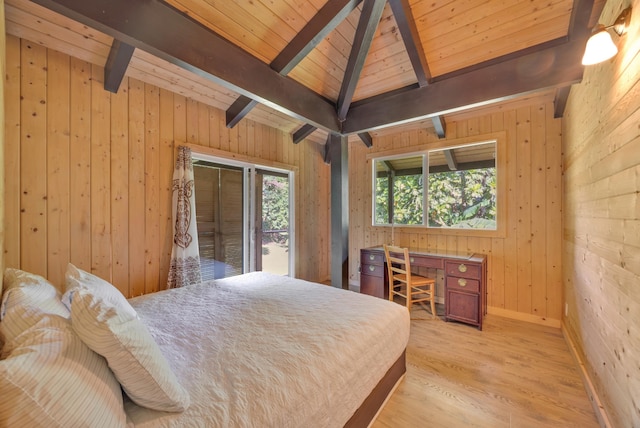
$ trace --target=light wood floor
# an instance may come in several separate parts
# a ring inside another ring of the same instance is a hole
[[[453,322],[445,322],[437,317],[434,321],[426,310],[418,307],[412,311],[411,333],[407,353],[407,374],[372,426],[373,428],[400,427],[578,427],[585,428],[598,426],[577,367],[560,330],[491,315],[486,316],[482,332],[473,327]]]

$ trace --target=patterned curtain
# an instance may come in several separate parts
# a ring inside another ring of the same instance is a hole
[[[173,245],[168,281],[168,288],[176,288],[201,282],[201,276],[195,205],[194,174],[191,153],[189,147],[179,146],[173,179],[172,217],[175,225]]]

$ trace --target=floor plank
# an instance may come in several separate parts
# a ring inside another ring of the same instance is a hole
[[[407,374],[372,426],[373,428],[426,427],[597,427],[598,423],[587,396],[577,367],[559,329],[543,326],[491,315],[486,316],[482,332],[473,327],[453,322],[444,322],[441,316],[434,320],[424,308],[415,307],[412,312],[411,334],[407,351]],[[438,305],[439,315],[443,308]]]

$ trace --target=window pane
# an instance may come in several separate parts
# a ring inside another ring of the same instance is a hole
[[[389,199],[388,201],[389,193],[389,179],[387,175],[385,175],[376,177],[376,191],[375,220],[375,224],[384,224],[389,223]]]
[[[196,159],[194,164],[196,212],[201,268],[202,281],[238,275],[243,272],[244,243],[243,238],[243,169],[213,163]]]
[[[423,199],[424,191],[422,171],[421,165],[418,173],[414,174],[402,175],[396,176],[394,186],[394,220],[395,224],[412,225],[423,224]]]
[[[429,206],[428,219],[428,227],[434,227],[486,229],[496,230],[497,198],[495,155],[495,142],[491,142],[431,152],[429,156],[429,162],[430,168],[428,202]]]
[[[257,180],[261,176],[261,215],[256,225],[257,231],[261,237],[259,240],[260,252],[257,256],[256,269],[276,274],[289,275],[289,179],[288,175],[264,171],[258,171]]]
[[[375,199],[374,224],[389,224],[393,223],[410,225],[423,224],[424,179],[423,174],[423,167],[424,155],[415,155],[408,157],[381,159],[375,161]]]

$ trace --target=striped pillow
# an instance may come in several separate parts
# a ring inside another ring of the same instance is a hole
[[[170,412],[181,412],[189,406],[189,395],[182,387],[148,330],[136,316],[116,305],[111,299],[102,297],[98,289],[92,289],[79,286],[72,293],[70,301],[72,325],[77,334],[92,350],[105,357],[110,367],[126,393],[136,404],[153,409]]]
[[[0,365],[0,426],[25,427],[95,427],[99,426],[125,427],[126,421],[120,386],[103,358],[88,348],[73,331],[68,319],[55,315],[45,315],[34,325],[12,340],[3,349]],[[4,322],[13,315],[7,313]]]
[[[7,343],[34,325],[44,316],[48,314],[58,315],[65,318],[69,318],[69,311],[61,302],[61,295],[54,285],[49,282],[43,277],[17,269],[7,268],[2,279],[5,289],[0,307],[0,319],[4,322],[0,323],[0,332]]]

